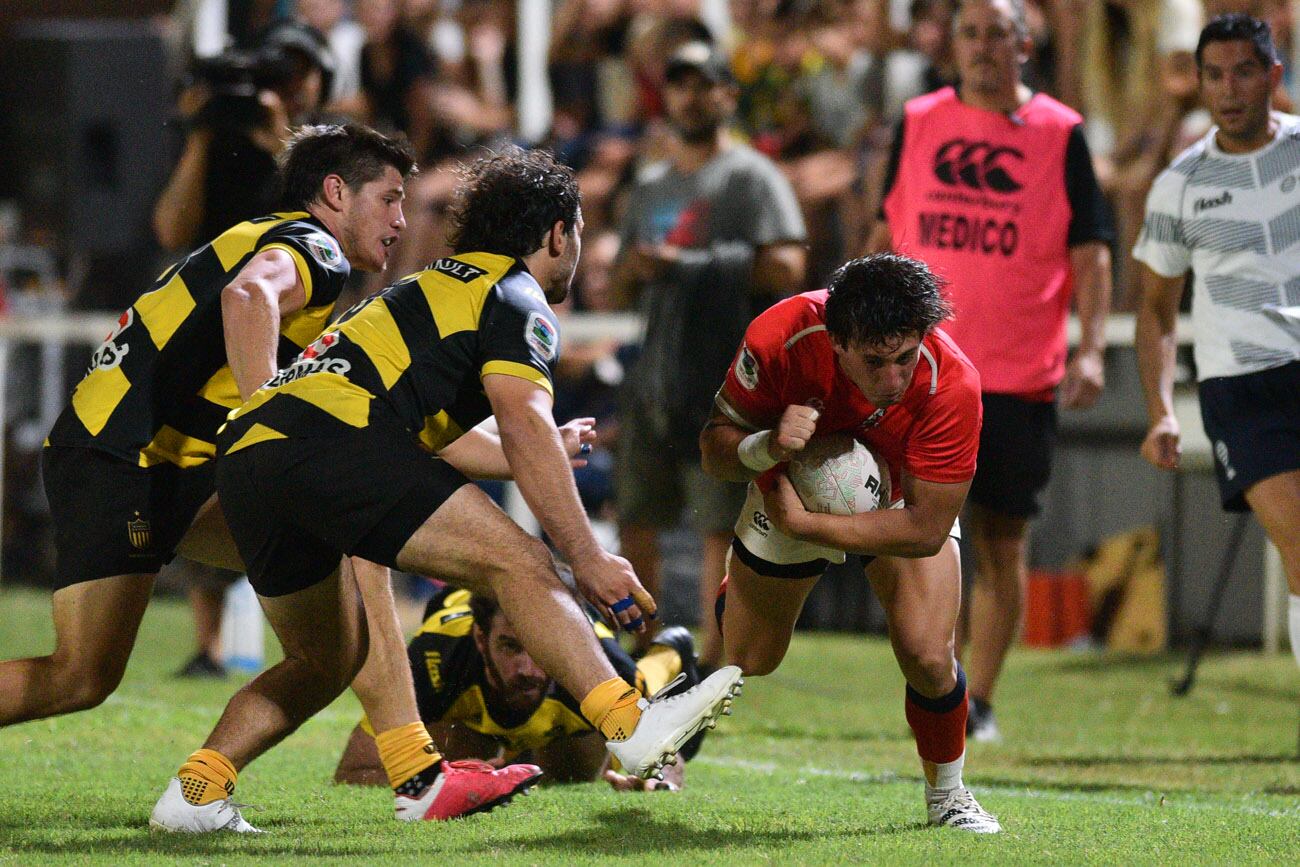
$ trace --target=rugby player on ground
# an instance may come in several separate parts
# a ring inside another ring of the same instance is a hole
[[[550,781],[584,782],[603,776],[615,788],[630,790],[680,789],[684,777],[681,763],[664,768],[664,780],[636,778],[608,767],[605,743],[581,715],[578,702],[554,682],[526,652],[499,607],[492,599],[449,587],[429,602],[422,627],[408,646],[409,670],[418,700],[420,717],[448,759],[527,760],[540,766]],[[645,655],[636,661],[629,657],[606,626],[599,622],[592,624],[601,645],[618,674],[647,697],[668,686],[683,691],[699,681],[693,644],[689,631],[679,626],[661,629]],[[388,783],[368,720],[363,720],[352,733],[335,773],[335,782],[368,785]],[[691,758],[701,734],[682,750],[682,759]]]
[[[867,576],[886,610],[891,644],[906,680],[905,711],[922,760],[929,823],[984,833],[1000,832],[999,822],[978,804],[962,781],[967,703],[965,675],[954,654],[954,630],[961,602],[957,519],[974,473],[981,418],[978,372],[938,325],[950,314],[938,281],[921,262],[884,253],[850,261],[832,276],[828,289],[796,295],[760,314],[750,325],[700,438],[705,470],[721,478],[751,481],[747,503],[738,519],[725,584],[717,602],[726,660],[749,674],[768,674],[783,660],[804,601],[830,561],[843,562],[846,551],[865,556]],[[807,512],[781,467],[815,435],[849,433],[870,447],[893,479],[893,507],[847,516]]]

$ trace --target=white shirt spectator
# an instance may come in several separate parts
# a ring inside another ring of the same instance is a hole
[[[1193,271],[1192,319],[1198,380],[1241,375],[1277,367],[1300,359],[1300,341],[1265,311],[1300,304],[1300,117],[1275,113],[1279,128],[1271,144],[1248,154],[1225,154],[1215,143],[1217,127],[1181,154],[1157,178],[1147,199],[1144,227],[1132,253],[1162,277],[1175,277]]]

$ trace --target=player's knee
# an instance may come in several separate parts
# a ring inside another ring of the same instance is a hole
[[[899,652],[900,664],[909,680],[918,691],[928,695],[940,694],[951,688],[954,675],[954,658],[950,646],[942,647],[920,647],[908,652]]]
[[[100,705],[115,691],[122,679],[123,671],[120,667],[110,666],[94,666],[84,667],[72,665],[62,669],[54,679],[56,683],[62,683],[59,692],[62,712],[73,712],[91,709]]]
[[[784,649],[752,644],[747,646],[735,647],[728,646],[726,652],[728,664],[739,666],[746,676],[759,676],[770,674],[778,667],[784,656]]]

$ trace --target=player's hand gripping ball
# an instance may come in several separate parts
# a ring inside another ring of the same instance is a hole
[[[888,507],[890,500],[890,482],[888,465],[878,460],[867,447],[845,433],[814,437],[804,449],[793,456],[787,467],[787,474],[808,511],[840,515],[849,515]]]

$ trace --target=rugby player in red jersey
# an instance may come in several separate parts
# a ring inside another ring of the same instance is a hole
[[[890,253],[852,260],[837,271],[827,289],[796,295],[768,309],[751,322],[700,439],[704,470],[719,478],[750,482],[749,498],[738,520],[718,609],[726,661],[755,676],[772,672],[783,659],[804,601],[830,561],[843,562],[846,551],[864,556],[867,576],[886,610],[892,647],[907,682],[905,707],[923,765],[929,822],[975,832],[1000,832],[999,822],[979,805],[962,782],[967,704],[965,676],[954,654],[954,631],[960,606],[959,515],[974,473],[981,420],[980,381],[974,367],[938,325],[950,314],[938,279],[919,261]],[[817,435],[847,432],[869,446],[894,480],[891,507],[849,516],[808,512],[780,467]]]

